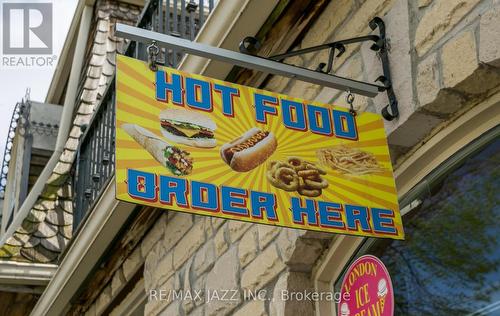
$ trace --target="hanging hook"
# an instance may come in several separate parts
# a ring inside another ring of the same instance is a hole
[[[160,50],[158,46],[156,41],[152,41],[152,44],[147,47],[148,57],[149,66],[152,71],[156,71],[158,70],[157,61],[158,55]]]
[[[356,110],[355,110],[353,105],[355,97],[351,92],[349,88],[346,92],[347,93],[345,99],[347,103],[349,106],[349,112],[352,116],[356,116],[357,114]]]

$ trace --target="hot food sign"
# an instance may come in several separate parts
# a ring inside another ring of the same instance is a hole
[[[398,205],[397,196],[382,118],[374,113],[358,113],[355,117],[345,108],[309,101],[161,67],[153,73],[145,62],[118,55],[117,62],[116,131],[116,196],[119,200],[184,212],[286,227],[359,235],[402,239],[404,235]]]

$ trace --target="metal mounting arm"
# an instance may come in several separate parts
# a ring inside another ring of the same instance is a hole
[[[385,106],[381,112],[384,118],[390,121],[397,117],[399,113],[397,100],[392,87],[392,82],[390,73],[388,53],[388,42],[386,38],[385,25],[381,18],[376,17],[369,22],[369,25],[372,30],[379,29],[379,35],[369,35],[342,40],[302,49],[268,57],[267,60],[275,60],[281,62],[286,58],[299,55],[315,52],[320,50],[329,49],[328,63],[321,63],[316,67],[316,72],[330,75],[333,68],[334,59],[340,57],[346,50],[346,45],[363,42],[372,41],[371,49],[377,52],[382,63],[383,75],[379,76],[375,81],[383,84],[377,87],[379,92],[386,91],[389,99],[389,105]],[[242,53],[254,55],[260,45],[257,39],[253,37],[246,37],[240,44],[239,48]]]
[[[354,93],[370,97],[377,95],[379,91],[379,86],[372,84],[333,75],[329,75],[311,70],[281,63],[273,60],[244,54],[191,41],[123,24],[118,23],[116,26],[116,35],[128,39],[148,44],[155,40],[159,46],[169,47],[177,49],[187,53],[220,61],[252,69],[305,81],[320,85],[342,90],[350,90]]]

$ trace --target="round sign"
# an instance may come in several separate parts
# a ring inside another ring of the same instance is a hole
[[[394,312],[394,294],[391,279],[385,266],[377,257],[370,255],[366,255],[359,258],[350,266],[345,275],[342,283],[341,294],[341,299],[337,308],[338,312],[338,316],[393,316]]]

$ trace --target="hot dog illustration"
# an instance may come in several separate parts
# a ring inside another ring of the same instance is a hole
[[[264,131],[258,128],[252,128],[236,139],[221,146],[220,153],[223,160],[234,170],[240,172],[247,172],[257,167],[273,154],[277,147],[277,142],[276,138],[272,132]]]

